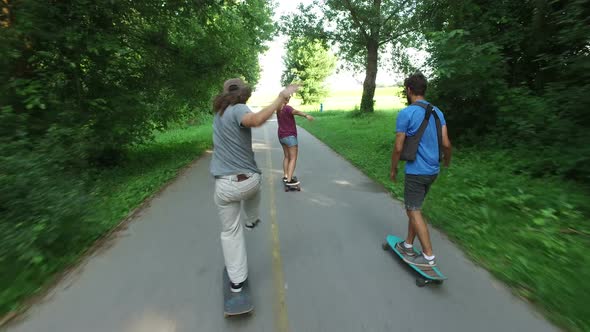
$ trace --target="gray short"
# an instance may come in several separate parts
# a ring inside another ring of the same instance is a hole
[[[404,200],[405,206],[407,210],[421,210],[424,200],[432,184],[437,179],[437,174],[433,175],[416,175],[406,174],[405,177]]]

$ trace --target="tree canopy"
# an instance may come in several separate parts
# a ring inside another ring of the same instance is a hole
[[[149,140],[156,131],[178,123],[184,123],[210,111],[212,96],[220,91],[224,79],[240,75],[255,84],[259,74],[258,56],[273,33],[272,8],[263,0],[233,1],[204,0],[188,1],[77,0],[61,1],[38,1],[0,0],[0,275],[5,284],[23,277],[19,273],[48,272],[43,262],[65,256],[73,248],[84,247],[89,235],[83,232],[97,228],[86,220],[88,199],[93,193],[93,176],[105,169],[122,163],[129,147]],[[10,301],[20,293],[2,293],[0,313],[7,311],[5,300]]]
[[[282,30],[292,38],[303,37],[321,40],[328,44],[337,47],[339,56],[353,69],[366,71],[360,110],[371,113],[374,109],[374,98],[379,60],[379,53],[386,47],[400,41],[403,36],[413,29],[412,22],[413,13],[416,6],[415,1],[409,0],[375,0],[371,1],[349,0],[340,1],[332,0],[314,2],[308,6],[300,5],[298,13],[292,17],[283,17],[283,22],[288,22]]]
[[[489,2],[476,0],[444,1],[424,0],[419,3],[417,26],[427,42],[414,46],[426,49],[429,54],[428,66],[432,71],[432,93],[429,97],[446,112],[450,133],[465,143],[480,143],[485,142],[518,151],[522,158],[522,171],[538,176],[557,174],[570,178],[586,181],[590,180],[590,169],[586,166],[590,159],[589,141],[590,113],[587,108],[590,102],[590,8],[587,1],[559,1]]]
[[[319,101],[328,93],[325,83],[326,78],[332,74],[335,68],[336,60],[323,43],[317,40],[310,40],[306,38],[301,37],[290,39],[287,44],[286,54],[284,58],[284,70],[281,79],[281,83],[285,86],[294,82],[299,82],[304,83],[297,94],[301,96],[304,104],[311,104]]]

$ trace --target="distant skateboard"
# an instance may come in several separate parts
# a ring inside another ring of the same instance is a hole
[[[244,284],[241,292],[237,293],[231,292],[230,287],[230,281],[227,272],[226,268],[224,266],[223,275],[223,285],[224,307],[224,316],[226,317],[240,315],[250,313],[254,308],[251,298],[249,286],[247,280]]]
[[[430,283],[438,284],[442,284],[447,278],[443,275],[437,267],[428,267],[416,266],[408,263],[403,260],[404,255],[395,248],[396,243],[400,242],[403,240],[392,235],[388,235],[385,242],[382,245],[383,250],[389,251],[390,250],[394,252],[401,258],[403,262],[407,264],[421,275],[416,280],[416,285],[419,287],[423,287]],[[415,249],[416,254],[422,254]]]
[[[300,184],[294,185],[287,185],[287,183],[283,181],[284,187],[285,192],[294,191],[301,191],[301,189]]]

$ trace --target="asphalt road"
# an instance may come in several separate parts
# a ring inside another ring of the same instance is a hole
[[[208,172],[210,154],[201,158],[164,190],[123,229],[112,236],[102,249],[93,254],[26,313],[4,328],[10,332],[96,332],[291,331],[295,332],[310,331],[479,331],[557,331],[554,327],[521,300],[513,296],[486,272],[472,263],[440,232],[431,229],[432,239],[439,266],[449,279],[441,286],[419,288],[415,286],[416,274],[393,255],[382,250],[380,245],[388,233],[404,236],[407,224],[402,205],[350,164],[302,129],[299,129],[300,156],[296,172],[301,181],[302,192],[284,192],[281,181],[282,153],[276,134],[276,122],[271,121],[254,131],[254,145],[258,163],[264,174],[262,201],[262,224],[246,234],[249,265],[249,277],[255,308],[253,315],[229,319],[224,318],[222,307],[222,275],[223,263],[219,237],[220,227],[212,197],[214,182]]]

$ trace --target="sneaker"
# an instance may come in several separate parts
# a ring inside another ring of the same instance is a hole
[[[257,219],[252,223],[247,222],[245,225],[246,228],[250,230],[251,230],[256,227],[261,220],[259,219]]]
[[[233,284],[235,283],[230,282],[230,289],[232,293],[238,293],[242,291],[243,286],[245,282],[245,281],[238,284]]]
[[[300,183],[297,179],[293,177],[291,181],[287,181],[286,184],[286,185],[291,186],[295,186],[300,184]]]
[[[413,265],[423,267],[435,267],[436,263],[435,259],[431,260],[427,260],[422,253],[413,257],[405,257],[403,258],[406,263]]]
[[[286,183],[289,181],[287,181],[287,177],[283,177],[282,180],[285,184]],[[292,180],[293,180],[297,181],[297,177],[296,176],[292,176]]]
[[[404,241],[402,241],[397,243],[396,242],[395,249],[397,250],[405,256],[409,256],[411,257],[416,256],[416,253],[413,248],[406,248],[404,245]]]

